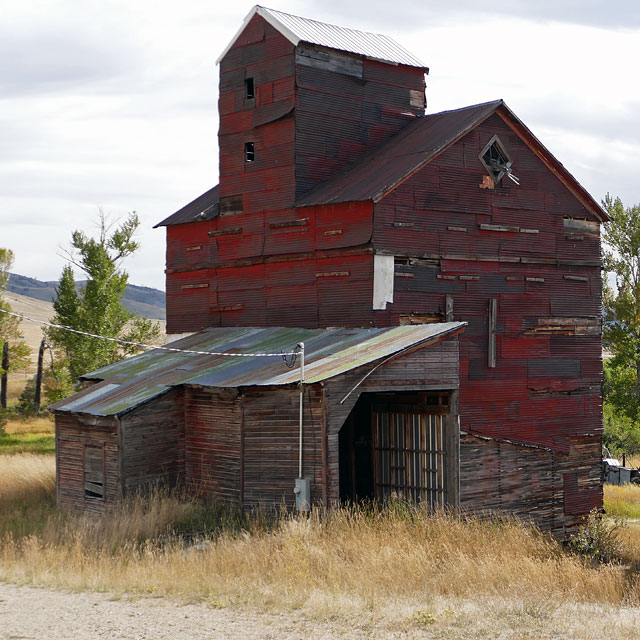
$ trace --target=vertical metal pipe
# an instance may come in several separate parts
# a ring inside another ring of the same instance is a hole
[[[299,417],[299,472],[298,477],[303,478],[303,416],[304,392],[304,385],[305,349],[304,342],[301,342],[297,345],[300,349],[300,384]]]

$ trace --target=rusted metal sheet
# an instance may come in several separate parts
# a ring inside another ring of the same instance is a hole
[[[104,381],[50,407],[57,412],[71,412],[92,415],[118,415],[127,413],[178,386],[192,384],[208,387],[234,387],[295,384],[299,381],[300,371],[287,368],[279,353],[292,351],[299,342],[305,342],[305,380],[309,383],[320,382],[361,366],[419,346],[423,347],[456,334],[464,329],[463,322],[398,327],[389,329],[340,329],[312,330],[273,328],[211,329],[172,343],[172,348],[202,352],[190,353],[154,350],[114,364],[87,375],[86,379]],[[230,357],[209,355],[205,352],[252,354],[245,357]],[[269,357],[254,355],[261,353],[276,354]]]
[[[154,227],[177,225],[182,224],[213,219],[218,215],[219,209],[219,187],[216,185],[170,216],[155,225]]]

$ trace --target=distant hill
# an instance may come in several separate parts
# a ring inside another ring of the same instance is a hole
[[[165,302],[165,293],[157,289],[132,285],[128,285],[123,302],[125,308],[139,316],[162,320],[166,319]],[[7,288],[9,292],[51,303],[56,297],[55,288],[59,282],[55,281],[42,281],[17,274],[10,273]],[[86,281],[78,281],[75,286],[80,290]]]

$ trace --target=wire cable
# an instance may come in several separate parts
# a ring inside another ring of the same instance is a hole
[[[98,335],[64,326],[32,318],[28,316],[2,309],[0,309],[0,312],[14,317],[40,324],[40,325],[62,330],[81,335],[125,345],[138,347],[145,350],[159,350],[171,352],[187,353],[199,355],[225,356],[234,357],[275,357],[298,356],[296,351],[289,352],[269,353],[239,353],[219,352],[192,350],[153,345]]]

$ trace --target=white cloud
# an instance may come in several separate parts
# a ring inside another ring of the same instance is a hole
[[[63,268],[55,247],[67,244],[73,229],[91,230],[99,206],[120,216],[135,208],[143,219],[142,251],[126,265],[133,283],[164,287],[164,230],[152,230],[151,226],[217,183],[217,69],[213,63],[252,6],[188,0],[175,1],[127,0],[32,0],[5,4],[0,29],[0,55],[5,62],[0,71],[0,234],[0,245],[14,249],[18,273],[54,280]],[[633,3],[497,1],[488,5],[467,0],[441,5],[410,0],[400,6],[379,0],[350,2],[284,0],[274,9],[391,35],[431,66],[428,82],[429,112],[502,98],[598,200],[607,190],[631,203],[640,201],[636,185],[640,159],[640,143],[636,118],[640,97],[635,68],[640,19]]]

